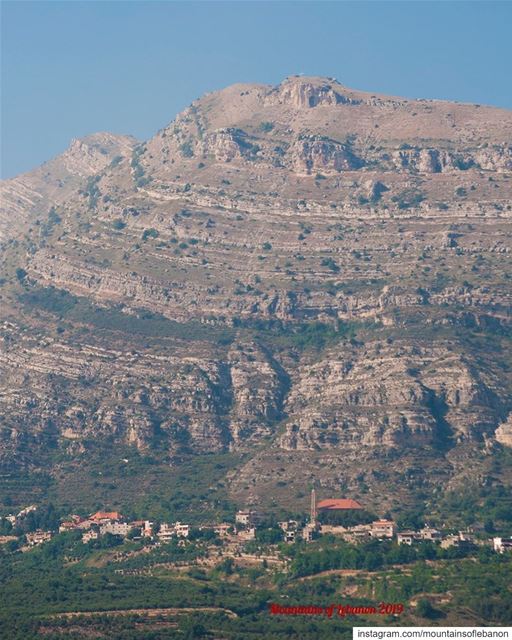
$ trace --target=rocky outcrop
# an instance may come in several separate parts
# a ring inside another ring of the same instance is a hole
[[[503,172],[512,170],[512,146],[508,145],[496,145],[490,148],[488,147],[477,150],[474,155],[474,162],[482,169],[489,171]]]
[[[397,150],[392,153],[393,164],[397,169],[417,171],[421,173],[440,173],[464,171],[474,168],[500,172],[512,170],[512,148],[503,145],[493,148],[487,148],[456,151],[450,151],[432,148],[406,148]]]
[[[66,441],[85,441],[90,438],[109,439],[134,445],[143,450],[159,446],[173,452],[185,450],[200,452],[223,450],[230,438],[225,418],[230,406],[229,379],[222,364],[208,361],[189,362],[83,347],[73,357],[68,345],[56,343],[38,347],[20,345],[14,349],[5,344],[1,357],[0,368],[12,389],[0,398],[3,409],[9,416],[6,426],[23,424],[26,437],[32,438],[34,430],[43,433],[51,427],[52,438],[66,447]],[[30,393],[23,389],[15,373],[22,366],[26,380],[30,380]]]
[[[495,433],[495,437],[498,442],[508,447],[512,447],[512,414],[510,414],[505,422],[504,422],[496,429]]]
[[[310,174],[314,172],[321,172],[328,173],[355,170],[361,167],[363,163],[351,150],[349,146],[323,137],[317,136],[301,135],[291,148],[290,153],[293,166],[297,173],[301,173]]]
[[[200,148],[203,155],[212,154],[217,161],[226,162],[230,162],[236,159],[249,158],[253,158],[259,149],[259,148],[249,137],[245,132],[239,129],[222,129],[209,134],[204,141],[200,143]]]
[[[400,149],[392,153],[392,157],[395,167],[399,169],[412,170],[424,173],[440,173],[453,168],[453,162],[452,155],[448,152],[435,149]]]
[[[53,343],[39,346],[23,343],[13,347],[7,339],[0,355],[0,371],[11,389],[0,397],[1,410],[8,416],[7,425],[16,434],[15,424],[24,424],[24,435],[34,444],[34,454],[40,443],[34,439],[34,433],[50,435],[57,445],[66,448],[71,444],[83,443],[91,438],[135,445],[139,450],[165,449],[170,455],[186,452],[196,453],[245,448],[272,435],[275,425],[282,416],[282,405],[287,389],[287,375],[278,364],[255,343],[236,344],[230,350],[226,362],[201,359],[184,360],[153,355],[143,355],[88,347],[84,344],[73,356],[71,347],[63,343]],[[30,380],[29,390],[23,387]]]
[[[115,157],[129,156],[136,142],[134,138],[127,136],[120,136],[108,133],[96,133],[80,139],[73,139],[68,149],[58,158],[58,162],[62,165],[65,170],[71,174],[83,177],[87,177],[98,173],[110,164]]]
[[[503,406],[506,402],[506,392],[502,389],[499,396],[496,392],[496,381],[491,379],[486,383],[481,375],[465,363],[463,358],[447,355],[442,348],[432,349],[415,347],[402,341],[396,345],[369,345],[359,350],[347,346],[344,350],[334,351],[313,366],[303,368],[287,399],[285,410],[289,417],[279,443],[283,448],[292,450],[349,449],[363,446],[376,447],[407,448],[455,446],[455,442],[469,439],[480,441],[486,433],[490,435],[498,422]]]
[[[323,83],[308,81],[308,79],[299,77],[294,77],[288,79],[279,86],[278,90],[267,99],[270,103],[287,104],[292,104],[296,109],[313,108],[319,106],[331,106],[348,103],[350,100],[334,89],[330,83]]]
[[[273,434],[275,425],[282,416],[282,405],[287,389],[287,376],[280,366],[259,348],[255,343],[244,344],[236,343],[229,352],[229,361],[233,398],[230,426],[232,441],[232,448],[243,448],[262,441]]]

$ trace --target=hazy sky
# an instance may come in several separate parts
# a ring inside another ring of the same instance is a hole
[[[512,60],[512,2],[454,2],[319,2],[171,2],[129,1],[2,2],[2,120],[2,177],[9,177],[32,168],[66,149],[71,138],[102,130],[132,134],[141,139],[149,137],[201,94],[240,81],[274,83],[291,74],[335,76],[340,82],[354,88],[397,95],[458,100],[512,108],[511,64]]]

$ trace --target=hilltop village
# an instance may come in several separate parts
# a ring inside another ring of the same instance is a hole
[[[106,546],[112,546],[126,540],[141,541],[149,546],[160,545],[176,541],[183,547],[196,539],[217,540],[216,550],[222,549],[223,556],[243,553],[245,544],[252,541],[259,541],[268,545],[275,545],[281,542],[292,544],[300,541],[308,543],[328,535],[333,536],[354,545],[363,544],[373,540],[392,541],[399,545],[413,546],[427,542],[434,543],[442,549],[456,548],[469,550],[478,546],[490,547],[497,553],[512,552],[512,537],[485,537],[473,529],[458,531],[439,529],[426,525],[417,530],[400,530],[393,520],[382,518],[367,522],[356,522],[364,519],[365,512],[361,504],[352,499],[325,499],[317,502],[314,489],[311,494],[311,507],[309,515],[301,520],[286,520],[270,523],[264,514],[252,509],[238,510],[232,522],[210,523],[197,527],[181,522],[155,522],[147,519],[131,520],[118,511],[98,511],[85,517],[73,514],[62,520],[57,528],[27,530],[32,528],[28,522],[38,510],[37,505],[30,505],[15,515],[9,514],[0,519],[4,535],[0,535],[0,545],[9,545],[12,551],[28,551],[51,540],[60,534],[79,531],[83,545],[106,542]],[[347,527],[335,522],[347,513],[356,524]]]

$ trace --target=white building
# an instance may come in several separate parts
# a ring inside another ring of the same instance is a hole
[[[82,534],[82,544],[86,544],[90,541],[99,539],[99,533],[100,532],[95,529],[89,529]]]
[[[260,514],[255,511],[251,510],[239,510],[235,516],[235,522],[242,525],[247,526],[253,526],[257,525],[261,518]]]
[[[186,524],[183,524],[179,522],[176,522],[174,526],[174,530],[177,537],[188,537],[190,532],[190,525]]]
[[[399,545],[405,545],[412,546],[416,542],[420,540],[420,535],[415,531],[402,531],[397,534],[397,541]]]
[[[296,531],[294,530],[286,530],[284,533],[284,541],[287,543],[294,543],[296,540]]]
[[[108,522],[101,525],[99,531],[100,531],[100,535],[104,535],[108,533],[119,536],[126,537],[130,532],[132,527],[128,523],[114,522]]]
[[[158,539],[162,542],[170,542],[172,538],[175,534],[174,526],[163,522],[160,526],[160,530],[157,534]]]
[[[425,526],[419,533],[422,539],[435,542],[442,540],[442,533],[438,530],[429,526]]]
[[[190,530],[190,525],[177,522],[174,524],[162,523],[160,527],[160,531],[158,532],[157,536],[161,542],[169,542],[174,537],[185,538],[189,536]]]
[[[224,537],[228,536],[233,529],[233,525],[229,523],[222,523],[213,527],[213,531],[220,537]]]
[[[245,525],[249,525],[251,520],[251,511],[247,510],[240,510],[236,513],[235,518],[235,522],[238,524]]]
[[[26,534],[27,543],[31,546],[39,545],[52,539],[52,531],[47,531],[37,530],[34,532]]]
[[[374,538],[382,539],[384,538],[389,539],[394,537],[396,533],[396,524],[392,521],[383,519],[372,522],[370,530],[370,536]]]
[[[493,540],[493,547],[495,552],[502,553],[507,552],[512,552],[512,537],[510,538],[495,537]]]

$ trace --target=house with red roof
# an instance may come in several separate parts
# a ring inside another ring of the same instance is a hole
[[[361,510],[364,508],[358,502],[352,499],[343,498],[341,499],[329,499],[321,500],[316,506],[318,511],[332,511],[355,510]]]
[[[99,511],[94,514],[90,516],[89,520],[90,520],[96,523],[100,523],[110,521],[119,521],[123,519],[123,517],[120,513],[116,511],[110,512],[105,512]]]

